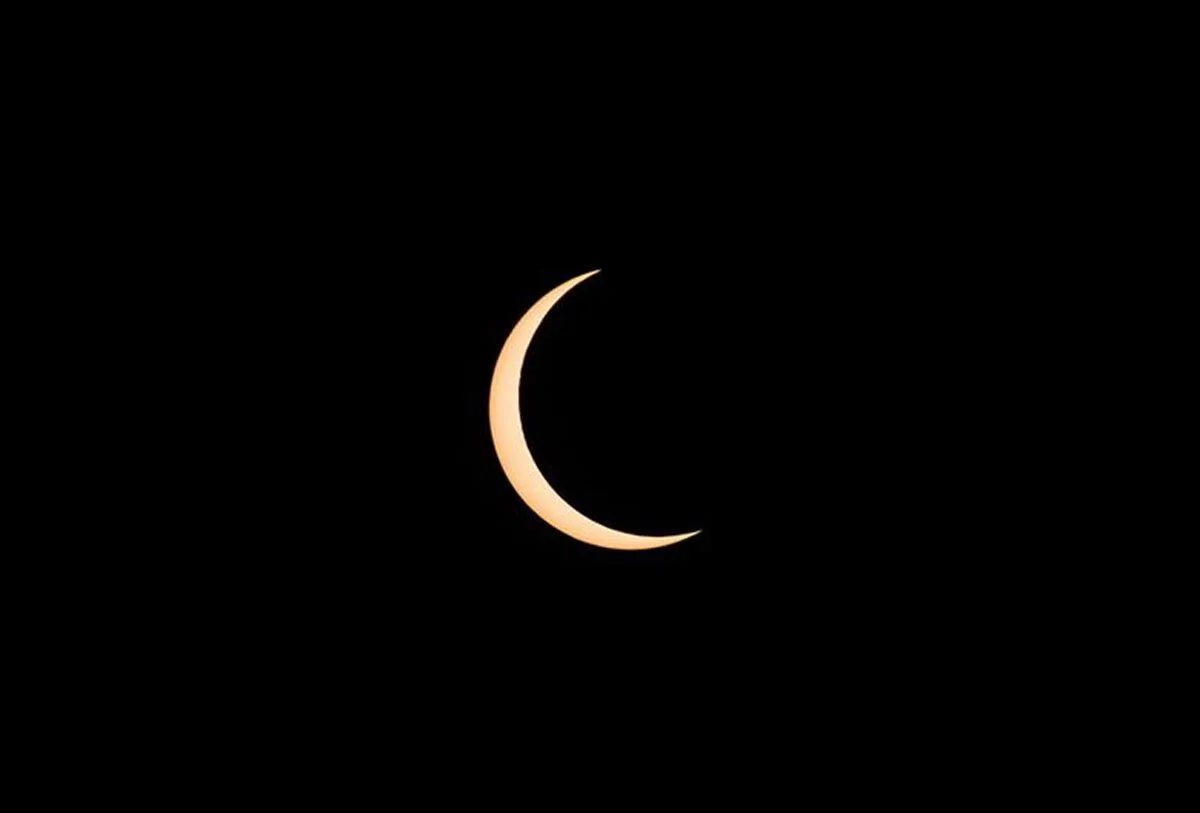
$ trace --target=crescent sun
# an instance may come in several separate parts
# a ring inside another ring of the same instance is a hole
[[[642,550],[666,546],[694,536],[700,531],[671,536],[642,536],[611,529],[585,516],[573,507],[554,490],[539,469],[526,442],[521,419],[519,397],[521,373],[525,357],[537,329],[554,305],[573,288],[599,272],[594,271],[563,283],[540,299],[518,322],[502,348],[495,368],[490,392],[489,413],[492,437],[499,460],[508,479],[523,501],[543,520],[560,531],[580,541],[601,547],[626,550]]]

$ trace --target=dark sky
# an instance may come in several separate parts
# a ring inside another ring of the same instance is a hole
[[[559,649],[617,640],[651,655],[679,646],[726,663],[740,651],[785,658],[804,641],[848,641],[876,635],[908,648],[907,631],[942,628],[957,641],[1013,607],[994,598],[1019,574],[1027,591],[1043,552],[1009,509],[1044,497],[1024,485],[1021,421],[1037,404],[1007,385],[1030,313],[1009,305],[1036,301],[1038,262],[1031,262],[1019,160],[970,137],[980,123],[967,105],[867,104],[818,82],[798,98],[784,85],[701,83],[680,94],[648,89],[633,106],[568,85],[519,100],[481,78],[470,93],[438,93],[419,82],[387,103],[372,85],[288,85],[276,92],[243,83],[208,116],[169,103],[187,97],[180,84],[155,110],[156,134],[135,145],[146,167],[121,230],[99,230],[89,245],[134,271],[94,283],[136,308],[150,328],[128,329],[130,346],[149,354],[133,419],[154,429],[141,542],[112,555],[205,631],[224,630],[253,649],[262,638],[344,645],[360,655],[382,640],[424,653],[498,651],[522,641],[552,661]],[[503,476],[491,446],[486,406],[492,368],[510,328],[537,299],[561,282],[599,267],[603,273],[569,295],[544,323],[529,354],[522,397],[529,444],[552,485],[598,522],[639,534],[704,533],[663,550],[633,553],[594,549],[555,532],[524,506]]]
[[[706,731],[718,764],[744,743],[725,730],[789,722],[760,741],[786,740],[819,714],[847,739],[858,735],[846,718],[924,713],[915,692],[949,707],[974,673],[1005,678],[993,650],[1056,595],[1069,556],[1034,515],[1054,497],[1058,461],[1030,430],[1070,357],[1032,367],[1048,272],[1062,257],[1043,251],[1038,238],[1056,227],[1053,183],[1031,175],[1020,146],[1034,137],[1006,130],[980,79],[945,70],[896,81],[891,67],[787,42],[729,64],[697,38],[705,69],[668,68],[630,93],[608,91],[620,53],[574,54],[601,74],[584,80],[545,60],[502,76],[452,59],[423,61],[396,45],[355,49],[355,58],[303,72],[285,59],[217,81],[209,57],[148,93],[101,95],[86,130],[98,133],[69,206],[110,215],[73,239],[105,263],[72,290],[83,308],[102,296],[122,305],[98,317],[117,342],[78,348],[100,379],[83,396],[109,450],[76,476],[119,485],[87,519],[97,531],[77,560],[84,579],[104,568],[97,607],[127,606],[128,622],[97,621],[98,664],[124,663],[113,640],[123,635],[160,675],[186,675],[188,707],[210,714],[264,709],[303,729],[313,697],[323,713],[369,723],[389,759],[419,722],[418,745],[457,754],[465,740],[512,752],[532,708],[549,720],[542,746],[634,716],[611,740],[654,757],[653,726],[686,740]],[[604,272],[567,296],[541,327],[527,360],[522,400],[529,446],[554,488],[601,523],[639,534],[704,533],[673,547],[633,554],[589,547],[552,530],[523,504],[505,479],[491,446],[486,403],[495,358],[517,319],[550,288],[596,268]],[[111,408],[131,430],[114,432],[100,416]],[[1047,652],[1064,636],[1046,631]]]

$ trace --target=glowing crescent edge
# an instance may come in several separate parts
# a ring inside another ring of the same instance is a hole
[[[538,467],[526,442],[521,421],[519,396],[521,373],[525,357],[537,329],[554,305],[573,288],[600,272],[596,270],[565,282],[541,298],[518,322],[502,348],[493,375],[489,403],[489,415],[492,436],[498,458],[508,479],[523,501],[543,520],[560,531],[580,541],[601,547],[626,550],[643,550],[667,546],[694,536],[701,531],[671,536],[642,536],[621,532],[602,525],[578,512],[552,488]]]

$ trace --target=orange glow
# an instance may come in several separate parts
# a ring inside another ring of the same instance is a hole
[[[541,519],[562,532],[585,543],[612,549],[641,550],[666,546],[694,536],[701,531],[665,537],[642,536],[621,532],[602,525],[581,514],[554,491],[537,466],[525,440],[520,412],[519,394],[521,373],[527,351],[538,328],[553,306],[573,288],[599,272],[595,271],[575,278],[557,287],[536,303],[517,324],[501,350],[492,381],[489,409],[491,431],[497,454],[505,474],[521,498]]]

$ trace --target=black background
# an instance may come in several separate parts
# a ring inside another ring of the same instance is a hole
[[[208,687],[229,684],[285,717],[306,690],[374,717],[434,709],[475,729],[505,730],[536,708],[567,727],[604,726],[609,711],[651,707],[673,734],[795,715],[886,715],[914,709],[913,693],[950,698],[976,675],[1003,673],[990,654],[1032,618],[1063,561],[1029,511],[1054,493],[1030,482],[1027,422],[1043,405],[1032,389],[1017,386],[1053,256],[1038,241],[1051,224],[1029,201],[1054,201],[1054,182],[1030,178],[1025,133],[995,116],[986,73],[897,82],[887,66],[808,55],[788,71],[754,64],[735,81],[723,68],[613,96],[609,73],[560,81],[538,64],[526,80],[441,63],[413,65],[369,49],[337,80],[287,64],[265,79],[175,74],[131,102],[145,127],[124,127],[128,111],[110,99],[91,118],[93,129],[117,128],[122,163],[100,147],[77,205],[119,222],[86,237],[89,249],[117,267],[89,284],[123,308],[106,329],[126,338],[123,352],[93,349],[105,374],[91,398],[120,412],[132,429],[111,437],[129,484],[96,511],[123,539],[88,559],[123,575],[105,601],[126,604],[156,655]],[[528,356],[521,399],[530,446],[549,480],[570,502],[603,524],[643,535],[704,531],[680,544],[645,552],[605,551],[562,536],[533,515],[506,482],[491,445],[486,407],[493,364],[508,333],[528,307],[561,282],[598,268],[547,317]],[[125,482],[102,465],[95,476]]]
[[[114,747],[133,738],[160,761],[205,772],[186,792],[231,770],[303,792],[342,757],[359,776],[379,773],[398,795],[431,780],[437,793],[548,792],[572,807],[622,780],[653,778],[707,795],[731,784],[739,806],[773,778],[794,795],[829,776],[838,792],[931,790],[986,764],[1004,778],[975,784],[989,793],[1032,765],[1060,772],[1071,732],[1107,745],[1109,699],[1092,700],[1108,667],[1076,654],[1122,627],[1131,591],[1095,570],[1096,560],[1124,561],[1131,533],[1107,549],[1075,523],[1111,513],[1075,470],[1112,466],[1108,428],[1087,423],[1121,385],[1067,399],[1082,370],[1131,353],[1071,321],[1080,314],[1136,332],[1119,309],[1092,300],[1121,229],[1094,215],[1113,198],[1110,146],[1097,137],[1130,117],[1110,106],[1112,89],[1136,83],[1123,68],[1104,78],[1062,43],[1116,43],[1078,15],[1057,30],[1041,19],[963,21],[938,13],[845,9],[844,19],[733,20],[726,9],[615,19],[587,6],[581,22],[453,7],[449,23],[407,18],[333,20],[327,9],[168,22],[95,11],[137,43],[129,48],[74,12],[49,26],[54,42],[69,25],[91,46],[74,64],[47,48],[15,74],[39,112],[17,120],[50,157],[13,153],[39,187],[21,206],[41,226],[31,266],[47,295],[28,308],[38,327],[17,337],[18,357],[49,344],[62,360],[41,370],[49,431],[34,433],[54,503],[40,513],[36,599],[17,607],[21,628],[52,618],[37,659],[53,702],[25,704],[69,723],[38,725],[52,743],[119,758],[140,777],[168,775]],[[519,500],[494,457],[486,414],[492,367],[511,327],[549,289],[599,267],[542,324],[526,363],[522,404],[530,447],[553,486],[596,521],[638,534],[703,533],[676,546],[634,554],[593,548],[554,532]],[[1115,599],[1113,619],[1100,617],[1083,587]],[[1113,291],[1146,262],[1121,257]],[[1088,93],[1100,114],[1068,126]],[[39,92],[32,78],[53,74],[56,92]]]

